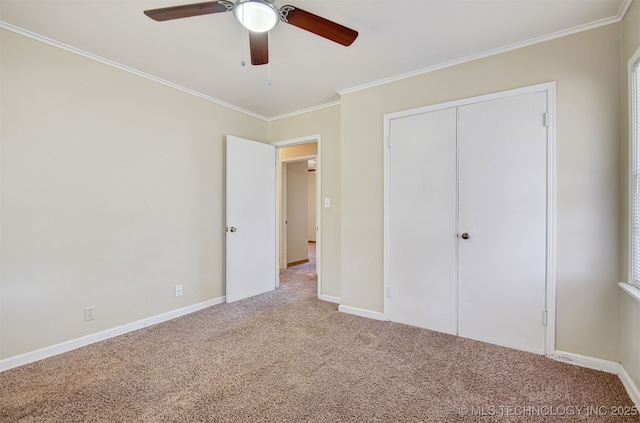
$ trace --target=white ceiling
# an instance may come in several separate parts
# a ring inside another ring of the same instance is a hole
[[[345,47],[285,23],[278,24],[270,33],[270,65],[241,67],[243,57],[250,62],[242,28],[230,12],[162,22],[155,22],[143,14],[143,10],[200,1],[180,0],[0,0],[0,27],[35,36],[124,68],[158,79],[216,101],[267,119],[322,106],[339,100],[339,92],[458,62],[620,20],[632,0],[286,0],[276,0],[276,7],[290,4],[356,30],[360,35],[350,47]],[[272,85],[266,84],[270,70]]]

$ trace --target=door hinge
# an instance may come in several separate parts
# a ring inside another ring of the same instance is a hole
[[[548,323],[548,314],[547,310],[543,310],[543,325],[547,325]]]
[[[387,147],[390,148],[391,148],[391,136],[389,136],[391,135],[387,136]]]
[[[391,298],[391,294],[392,290],[391,287],[386,287],[386,294],[387,298]]]
[[[548,127],[549,125],[549,117],[548,113],[544,113],[543,118],[543,123],[545,127]]]

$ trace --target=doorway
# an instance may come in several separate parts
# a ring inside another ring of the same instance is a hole
[[[278,230],[278,263],[281,270],[293,266],[302,268],[306,272],[313,272],[317,277],[317,293],[320,298],[322,290],[321,267],[321,222],[320,203],[319,199],[321,194],[321,141],[320,134],[312,136],[272,143],[277,148],[278,172],[277,178]]]
[[[317,157],[315,154],[302,156],[288,157],[291,153],[287,147],[279,151],[281,162],[281,188],[282,192],[281,205],[281,216],[280,220],[282,231],[282,235],[280,239],[280,248],[281,254],[280,269],[284,269],[309,262],[309,243],[316,243],[316,193],[317,189],[316,166]],[[316,148],[315,143],[307,145],[310,151]]]

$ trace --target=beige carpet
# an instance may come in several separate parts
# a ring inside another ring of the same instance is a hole
[[[279,290],[247,300],[221,305],[0,374],[0,421],[7,422],[396,422],[586,421],[637,422],[640,418],[611,416],[611,406],[633,406],[616,376],[549,360],[544,357],[393,323],[376,321],[337,312],[337,305],[317,300],[315,278],[307,263],[300,281],[288,274]]]

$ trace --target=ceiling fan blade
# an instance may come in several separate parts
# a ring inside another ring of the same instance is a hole
[[[259,33],[253,32],[249,32],[249,36],[251,57],[251,61],[252,65],[260,65],[267,64],[269,61],[268,36],[268,32]]]
[[[349,28],[293,6],[288,5],[280,8],[282,14],[285,22],[345,46],[351,45],[358,35],[358,32]]]
[[[189,17],[203,15],[225,12],[231,11],[233,8],[233,3],[224,0],[222,1],[213,1],[181,5],[155,9],[145,10],[144,13],[149,17],[157,21],[163,21]]]

